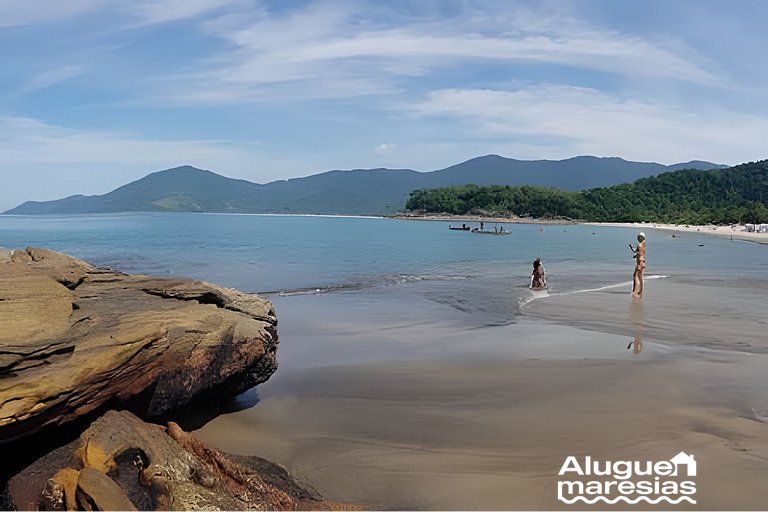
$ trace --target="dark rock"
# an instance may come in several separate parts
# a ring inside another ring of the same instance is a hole
[[[46,426],[59,425],[112,408],[128,408],[143,417],[157,417],[200,398],[226,393],[237,393],[267,380],[276,369],[277,322],[271,303],[257,296],[189,279],[165,279],[129,275],[92,266],[84,262],[49,250],[33,248],[12,252],[11,262],[0,263],[0,437],[0,443],[33,433]]]
[[[9,481],[8,496],[15,508],[29,510],[43,507],[59,510],[76,508],[82,510],[131,510],[136,509],[169,510],[173,509],[192,510],[208,509],[235,510],[295,510],[300,501],[261,478],[257,471],[234,462],[221,452],[204,444],[172,423],[166,428],[146,423],[127,411],[110,411],[98,419],[75,441],[38,460]],[[305,508],[315,508],[311,503],[327,509],[322,501],[311,502],[303,501]],[[296,483],[289,483],[290,490],[301,489]]]
[[[79,477],[77,481],[77,489],[78,505],[82,508],[86,508],[90,507],[93,510],[121,510],[125,511],[136,510],[136,508],[117,484],[103,472],[87,467],[79,472]]]

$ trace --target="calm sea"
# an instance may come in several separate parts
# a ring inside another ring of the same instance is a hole
[[[514,322],[519,304],[530,297],[527,287],[534,257],[542,257],[552,293],[567,293],[629,282],[634,264],[627,243],[635,243],[634,229],[577,225],[546,225],[486,224],[486,228],[503,227],[512,233],[507,236],[493,236],[448,230],[448,223],[352,217],[142,213],[132,214],[72,216],[0,216],[0,245],[9,248],[44,247],[64,252],[93,263],[129,273],[190,277],[273,297],[303,294],[352,293],[386,289],[401,301],[413,293],[468,314],[482,324],[490,325]],[[695,234],[674,238],[668,232],[648,230],[648,275],[712,280],[715,286],[768,281],[767,246]]]
[[[764,463],[755,454],[765,446],[764,421],[768,421],[765,299],[768,294],[768,246],[696,234],[673,238],[669,232],[647,229],[648,283],[643,301],[630,301],[629,286],[634,262],[627,243],[635,243],[636,229],[575,225],[503,225],[509,236],[491,236],[448,230],[448,223],[366,218],[186,214],[129,214],[113,215],[36,217],[0,216],[0,247],[43,246],[125,272],[196,278],[247,291],[264,293],[273,300],[280,323],[279,371],[265,384],[209,409],[195,409],[182,423],[201,439],[225,451],[263,456],[280,464],[330,499],[363,504],[372,509],[469,509],[556,508],[551,482],[566,453],[615,451],[614,461],[648,449],[667,455],[683,449],[723,472],[722,485],[701,487],[704,508],[723,509],[720,493],[723,487],[760,504]],[[533,258],[542,257],[550,286],[548,299],[534,301],[528,287]]]

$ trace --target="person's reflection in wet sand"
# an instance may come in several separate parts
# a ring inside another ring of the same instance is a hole
[[[633,346],[633,352],[638,355],[643,349],[642,334],[645,318],[642,298],[633,296],[629,308],[629,319],[634,329],[634,340],[628,344],[627,349]]]

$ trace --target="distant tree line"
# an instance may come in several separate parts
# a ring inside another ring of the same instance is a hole
[[[471,214],[483,211],[503,215],[513,214],[521,217],[544,218],[563,218],[599,222],[649,222],[695,224],[768,223],[768,160],[743,164],[731,168],[705,171],[684,170],[665,173],[626,184],[575,192],[564,191],[560,189],[530,186],[485,186],[469,185],[412,191],[404,207],[409,211],[423,211],[432,213]]]

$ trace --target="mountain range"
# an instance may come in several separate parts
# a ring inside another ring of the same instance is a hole
[[[439,170],[423,172],[407,169],[378,169],[334,170],[314,175],[262,184],[225,177],[209,171],[186,166],[156,172],[105,194],[92,196],[77,195],[51,201],[28,201],[3,213],[8,214],[69,214],[162,211],[253,213],[330,214],[394,214],[402,209],[411,192],[415,190],[467,184],[488,185],[538,185],[574,191],[625,183],[664,172],[685,169],[703,170],[728,167],[699,160],[672,165],[628,161],[616,157],[603,158],[583,156],[558,161],[548,160],[527,161],[487,155]]]

